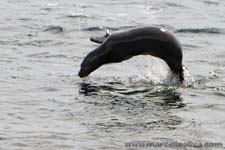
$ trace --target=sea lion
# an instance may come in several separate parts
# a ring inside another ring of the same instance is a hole
[[[90,39],[94,42],[101,43],[101,45],[92,51],[86,56],[81,64],[81,68],[79,72],[79,77],[85,77],[98,68],[104,64],[115,63],[121,62],[130,58],[134,56],[141,55],[151,55],[159,58],[165,61],[173,72],[179,76],[180,83],[184,81],[182,63],[182,59],[183,55],[182,52],[182,48],[178,40],[171,33],[164,29],[159,27],[142,27],[138,28],[135,28],[127,31],[110,34],[106,34],[106,35],[102,37],[92,38]]]

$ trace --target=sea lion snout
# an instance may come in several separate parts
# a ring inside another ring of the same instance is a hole
[[[89,63],[89,60],[88,62],[87,58],[82,62],[80,70],[78,74],[81,78],[84,77],[88,76],[93,70],[92,69],[91,70],[92,66],[91,64],[93,63]]]
[[[99,65],[91,64],[89,65],[81,66],[81,68],[78,74],[81,78],[86,77],[87,76],[95,70],[101,66]]]
[[[81,77],[82,78],[88,76],[90,74],[88,72],[81,68],[78,74],[80,78]]]
[[[89,75],[89,74],[98,68],[102,65],[101,61],[102,59],[100,54],[100,57],[97,53],[99,52],[95,51],[92,51],[94,52],[89,53],[85,58],[81,64],[81,68],[78,74],[81,77],[85,77]]]

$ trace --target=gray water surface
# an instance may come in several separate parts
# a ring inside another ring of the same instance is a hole
[[[132,149],[124,144],[128,142],[141,141],[168,143],[178,142],[213,143],[219,143],[225,145],[225,44],[225,1],[220,0],[186,0],[126,0],[122,1],[116,0],[111,1],[99,0],[78,0],[74,1],[64,0],[1,0],[0,5],[0,105],[0,150],[72,150],[76,149],[85,150],[101,150]],[[162,79],[167,77],[168,67],[161,60],[148,56],[142,56],[136,57],[120,64],[113,64],[104,66],[91,74],[88,78],[82,79],[77,76],[83,58],[98,45],[90,42],[89,38],[93,36],[104,35],[107,28],[114,32],[125,30],[135,27],[148,25],[164,27],[173,32],[182,44],[184,56],[184,64],[191,73],[195,82],[185,86],[164,84]],[[133,149],[200,149],[192,147],[133,147]],[[221,146],[215,147],[206,147],[203,149],[225,149]]]

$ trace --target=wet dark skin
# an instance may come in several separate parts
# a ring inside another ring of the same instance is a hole
[[[161,28],[157,27],[140,27],[142,28],[137,28],[122,32],[115,33],[111,35],[107,33],[105,36],[92,38],[90,40],[97,43],[100,43],[101,45],[89,53],[84,59],[81,65],[81,68],[79,72],[79,77],[85,77],[87,76],[101,66],[105,64],[114,63],[118,63],[138,55],[151,55],[159,58],[165,61],[173,72],[176,74],[178,74],[180,82],[184,81],[183,75],[182,60],[182,49],[180,44],[173,34]]]

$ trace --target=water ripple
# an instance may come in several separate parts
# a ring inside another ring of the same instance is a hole
[[[185,105],[187,104],[183,103],[183,99],[181,95],[177,90],[178,87],[159,86],[143,87],[133,87],[135,86],[129,87],[129,86],[124,87],[124,85],[119,85],[115,86],[104,84],[106,85],[96,85],[96,83],[81,83],[80,86],[80,93],[85,95],[88,96],[102,96],[105,98],[107,97],[114,100],[110,104],[116,105],[120,105],[128,104],[134,106],[136,106],[140,104],[140,107],[145,107],[145,102],[141,102],[136,99],[143,99],[147,100],[151,99],[157,100],[153,102],[157,105],[157,106],[171,108],[179,108],[187,106]]]
[[[182,123],[182,121],[176,117],[170,116],[169,118],[161,120],[156,120],[144,122],[138,122],[138,121],[134,123],[115,121],[107,122],[105,123],[99,122],[95,124],[87,124],[85,125],[90,125],[95,127],[96,128],[109,130],[122,128],[124,130],[147,130],[156,128],[157,129],[162,128],[175,129],[175,127],[173,127]]]

